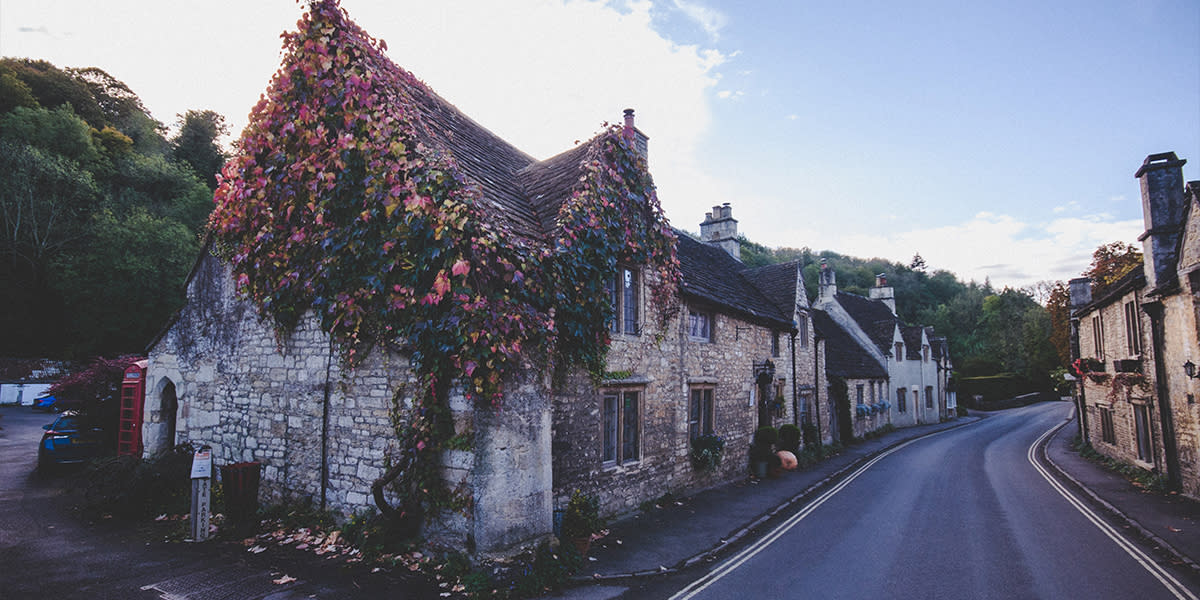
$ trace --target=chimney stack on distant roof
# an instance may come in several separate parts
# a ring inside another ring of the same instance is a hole
[[[635,127],[635,112],[633,108],[628,108],[623,111],[624,117],[624,124],[622,132],[627,141],[633,144],[634,146],[644,158],[648,158],[648,137]]]
[[[896,306],[894,294],[894,288],[888,285],[887,278],[885,273],[876,274],[876,285],[868,291],[870,298],[879,300],[889,307],[892,313],[896,315]]]
[[[720,206],[714,206],[712,211],[706,214],[706,218],[700,225],[701,240],[707,244],[718,247],[724,250],[737,260],[741,262],[740,251],[740,244],[738,240],[737,220],[733,219],[730,203],[725,203]]]
[[[835,271],[827,263],[826,259],[822,258],[820,262],[819,281],[819,302],[832,301],[837,292],[836,278]]]

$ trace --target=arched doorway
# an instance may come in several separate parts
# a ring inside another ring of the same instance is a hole
[[[160,408],[160,413],[163,425],[163,444],[161,449],[170,450],[176,445],[176,430],[178,402],[177,401],[176,388],[173,382],[168,381],[163,387],[160,396],[161,401]]]

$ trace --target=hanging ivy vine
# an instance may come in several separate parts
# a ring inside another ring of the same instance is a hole
[[[239,140],[235,157],[224,167],[209,225],[222,256],[231,263],[241,293],[252,300],[281,337],[311,313],[341,350],[344,362],[352,368],[379,343],[406,347],[418,382],[404,392],[412,394],[413,409],[398,431],[401,454],[373,490],[383,508],[382,484],[399,475],[406,516],[447,504],[437,456],[453,434],[447,398],[457,388],[481,404],[500,404],[503,382],[532,365],[528,357],[552,356],[550,368],[583,367],[595,376],[603,371],[612,311],[605,286],[620,264],[646,265],[653,298],[669,320],[679,274],[674,235],[664,218],[643,158],[615,126],[606,128],[591,145],[581,166],[584,174],[559,210],[557,234],[545,244],[528,244],[482,213],[480,189],[465,178],[452,157],[422,143],[417,133],[419,109],[410,92],[425,86],[384,56],[385,46],[353,23],[335,0],[313,2],[294,32],[283,35],[285,58]]]

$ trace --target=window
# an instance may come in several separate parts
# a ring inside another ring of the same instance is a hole
[[[780,331],[772,331],[771,349],[771,353],[772,357],[779,357],[781,348],[780,347]]]
[[[774,411],[774,416],[777,418],[783,418],[786,412],[785,401],[785,395],[786,379],[778,379],[775,383],[774,390],[775,396]]]
[[[689,309],[689,315],[688,319],[689,327],[689,336],[694,340],[708,342],[712,342],[712,317],[711,313],[702,312],[695,309]]]
[[[1101,316],[1097,315],[1092,318],[1092,324],[1095,355],[1095,359],[1104,360],[1103,327]]]
[[[912,389],[913,404],[915,407],[919,407],[920,398],[919,397],[919,393],[917,389]]]
[[[869,387],[870,403],[875,405],[876,401],[876,382],[873,381],[869,382]]]
[[[904,357],[904,345],[900,342],[895,342],[895,361],[899,362],[903,361]]]
[[[1125,331],[1128,355],[1139,355],[1141,351],[1140,330],[1136,304],[1132,301],[1124,304]]]
[[[1149,406],[1145,404],[1133,404],[1135,421],[1136,439],[1138,459],[1146,463],[1154,463],[1153,449],[1151,437],[1151,430]]]
[[[923,345],[922,348],[923,362],[929,363],[930,359],[930,347],[927,345]]]
[[[905,388],[897,388],[896,392],[897,404],[897,411],[902,413],[906,412],[907,408],[907,394]]]
[[[714,433],[713,421],[714,415],[714,389],[710,387],[692,387],[690,395],[689,438],[694,439],[702,435]]]
[[[639,460],[640,424],[640,390],[628,389],[606,390],[603,394],[603,450],[602,461],[606,466],[633,462]]]
[[[1112,408],[1099,407],[1102,441],[1106,443],[1116,445],[1115,429],[1113,422]]]
[[[864,404],[864,384],[856,384],[856,404],[860,405]]]
[[[800,348],[807,348],[808,344],[808,319],[806,314],[799,314],[797,317],[797,326],[798,332],[797,343]]]
[[[925,405],[927,409],[931,409],[934,407],[933,396],[933,390],[932,386],[925,386]]]
[[[607,289],[609,295],[614,317],[610,324],[610,331],[614,333],[622,333],[630,335],[640,335],[640,329],[639,272],[635,269],[619,267],[614,278],[608,282]]]

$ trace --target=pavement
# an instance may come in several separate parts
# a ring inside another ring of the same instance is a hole
[[[679,499],[668,499],[650,510],[628,515],[610,524],[608,536],[593,543],[584,573],[575,580],[580,587],[564,591],[562,596],[579,600],[615,597],[628,588],[622,586],[638,578],[670,574],[700,563],[718,560],[733,544],[753,534],[774,517],[800,506],[872,458],[903,443],[953,428],[966,427],[988,417],[986,412],[971,412],[969,416],[938,424],[906,428],[844,448],[839,454],[803,471],[784,473],[779,478],[751,479],[730,483]],[[1123,526],[1147,539],[1164,560],[1188,566],[1200,575],[1200,502],[1176,495],[1161,495],[1144,492],[1120,477],[1081,457],[1069,446],[1077,431],[1076,421],[1069,421],[1048,442],[1045,454],[1061,479],[1069,483]]]

